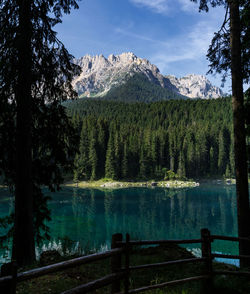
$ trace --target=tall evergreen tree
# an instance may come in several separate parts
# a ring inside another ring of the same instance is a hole
[[[102,119],[98,119],[97,125],[98,127],[98,146],[97,150],[98,164],[98,177],[102,177],[104,175],[105,171],[105,159],[107,144],[107,127],[106,122]]]
[[[121,175],[123,179],[127,179],[129,174],[128,165],[128,157],[127,144],[128,143],[124,142],[123,149],[123,155],[122,162]]]
[[[224,130],[222,129],[219,135],[219,144],[218,161],[218,169],[221,175],[225,173],[226,165],[226,160],[227,156],[226,149],[226,144],[224,134]]]
[[[139,174],[140,178],[147,178],[149,175],[149,169],[152,167],[148,164],[148,160],[146,152],[144,148],[142,147],[140,152],[139,167]]]
[[[213,147],[214,146],[211,146],[209,152],[209,168],[210,176],[218,175],[217,174],[217,164],[215,164],[219,161],[216,160],[216,156],[215,151]]]
[[[234,135],[235,170],[236,180],[237,205],[238,225],[238,233],[240,237],[250,237],[250,210],[249,203],[248,180],[247,162],[246,153],[246,138],[244,110],[243,87],[243,81],[248,82],[250,77],[249,67],[250,63],[249,36],[250,32],[249,21],[250,16],[249,1],[245,0],[200,0],[200,10],[208,11],[208,6],[209,2],[213,6],[222,5],[226,8],[225,18],[221,28],[214,36],[208,51],[207,57],[210,61],[210,72],[215,71],[220,73],[223,72],[225,78],[229,70],[231,71],[232,89],[232,103],[233,113]],[[241,241],[239,245],[240,255],[246,255],[250,254],[250,248],[247,242]],[[241,260],[241,265],[250,263]],[[197,0],[190,0],[196,3]]]
[[[122,152],[120,144],[119,132],[116,130],[115,129],[114,142],[114,146],[115,162],[116,178],[120,178],[121,174],[121,156]]]
[[[186,171],[184,157],[183,152],[181,152],[179,156],[179,160],[177,173],[179,177],[184,178],[186,177]]]
[[[236,182],[237,204],[238,226],[238,233],[240,237],[250,237],[250,214],[248,182],[247,160],[246,153],[246,136],[244,116],[242,118],[242,113],[244,113],[243,83],[243,72],[241,48],[241,29],[239,7],[239,1],[233,1],[229,1],[230,17],[230,45],[232,86],[232,88],[233,122],[234,120],[234,142],[235,164]],[[250,255],[250,245],[246,242],[240,242],[239,247],[240,255]],[[240,260],[241,265],[250,265],[249,261]],[[248,68],[248,75],[249,73],[249,66]],[[250,30],[249,26],[247,30]],[[245,62],[250,62],[249,60]]]
[[[0,25],[1,37],[0,50],[0,78],[1,84],[0,88],[1,104],[1,120],[7,110],[10,117],[17,122],[8,126],[5,121],[1,121],[6,128],[7,136],[14,135],[8,142],[1,142],[1,148],[7,153],[0,162],[0,168],[10,186],[14,187],[15,195],[15,214],[12,258],[16,260],[19,265],[24,265],[33,262],[35,258],[35,247],[34,236],[39,236],[39,230],[34,224],[42,226],[42,221],[46,216],[40,217],[41,205],[46,208],[46,201],[41,192],[41,185],[46,185],[53,189],[57,188],[62,179],[60,165],[65,165],[69,157],[69,141],[65,136],[71,132],[63,107],[59,104],[62,100],[75,95],[71,85],[73,75],[79,73],[79,68],[71,63],[72,58],[57,37],[52,27],[61,21],[62,12],[69,13],[72,7],[77,8],[76,1],[57,0],[47,1],[16,0],[12,1],[1,0]],[[16,166],[6,160],[9,156],[11,150],[15,155]],[[52,129],[54,134],[54,141],[47,135]],[[37,142],[43,145],[37,146]],[[60,144],[61,149],[57,149]]]
[[[116,164],[115,151],[114,140],[114,136],[112,131],[111,130],[109,137],[107,148],[105,166],[105,177],[113,179],[116,179],[117,175]]]
[[[79,151],[80,152],[76,154],[74,164],[74,180],[77,181],[83,179],[89,179],[90,173],[89,163],[88,158],[89,160],[89,151],[90,139],[88,135],[89,130],[88,128],[88,124],[86,119],[84,119],[82,123],[82,127],[80,135]]]
[[[90,144],[89,149],[89,164],[91,171],[90,181],[91,180],[96,180],[97,176],[98,159],[97,156],[97,138],[96,129],[93,129],[91,136]]]

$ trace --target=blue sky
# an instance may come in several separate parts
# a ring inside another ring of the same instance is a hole
[[[209,13],[202,12],[198,13],[198,5],[188,0],[83,0],[79,3],[80,9],[74,11],[69,15],[63,16],[63,23],[56,26],[55,30],[58,32],[58,37],[64,43],[71,54],[78,58],[87,54],[94,55],[102,54],[106,57],[111,54],[120,54],[123,52],[132,52],[139,57],[146,58],[152,63],[158,66],[162,74],[172,74],[178,77],[184,76],[190,73],[201,74],[205,75],[208,70],[208,62],[206,59],[206,53],[214,32],[218,30],[224,19],[224,8],[211,8]],[[220,87],[221,79],[219,75],[214,76],[208,75],[208,79],[216,85]],[[230,92],[230,80],[227,81],[224,91]]]

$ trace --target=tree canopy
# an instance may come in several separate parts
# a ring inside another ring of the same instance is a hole
[[[34,246],[30,247],[34,229],[37,241],[42,238],[41,229],[46,232],[44,237],[48,237],[47,228],[44,224],[44,220],[50,218],[46,203],[47,198],[43,194],[41,188],[44,184],[52,190],[58,189],[62,179],[62,172],[69,164],[71,158],[72,142],[72,128],[61,103],[69,97],[74,98],[76,96],[71,83],[74,76],[80,73],[80,68],[73,63],[73,58],[58,39],[53,27],[62,21],[62,13],[70,13],[71,8],[78,8],[76,0],[38,0],[34,1],[26,0],[17,0],[11,1],[3,0],[0,4],[1,11],[0,16],[0,30],[1,34],[0,53],[0,108],[1,112],[0,121],[0,172],[4,182],[9,185],[15,195],[15,227],[13,253],[19,264],[30,263],[34,257]],[[25,251],[25,246],[30,249]]]
[[[249,81],[250,73],[250,67],[249,48],[250,42],[249,36],[250,25],[249,27],[250,5],[248,0],[200,0],[200,10],[209,11],[208,3],[213,7],[222,4],[225,8],[225,19],[219,31],[215,35],[209,48],[207,56],[210,61],[210,73],[216,72],[223,73],[223,81],[227,76],[229,69],[230,71],[232,86],[232,104],[233,112],[235,165],[236,185],[237,201],[238,223],[238,233],[240,237],[250,237],[250,212],[249,201],[248,178],[247,162],[246,143],[246,131],[245,127],[246,119],[246,107],[244,104],[243,87],[243,83]],[[240,241],[239,246],[240,255],[249,255],[250,251],[248,242]],[[249,265],[249,261],[241,260],[241,265]],[[197,0],[190,0],[196,3]]]
[[[81,99],[67,103],[68,112],[72,119],[79,137],[79,151],[76,155],[74,175],[75,180],[94,180],[104,177],[116,179],[164,179],[167,170],[171,170],[176,173],[182,178],[192,178],[224,176],[229,177],[234,174],[234,161],[232,117],[230,98],[223,98],[210,100],[173,100],[150,103],[128,103],[112,101],[90,100]]]

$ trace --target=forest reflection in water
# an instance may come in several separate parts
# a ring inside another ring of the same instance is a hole
[[[136,188],[109,190],[102,191],[95,189],[66,189],[53,195],[50,204],[52,215],[52,221],[50,225],[52,239],[56,242],[68,240],[72,240],[72,245],[77,243],[83,251],[102,250],[109,248],[112,234],[119,232],[124,234],[129,233],[132,239],[146,240],[159,239],[182,239],[199,238],[201,228],[209,228],[212,234],[218,234],[232,236],[237,236],[237,226],[236,205],[235,186],[203,184],[199,187],[188,189],[177,190],[157,188],[153,189],[143,188]],[[228,253],[237,253],[237,246],[231,242],[216,241],[213,245],[213,251]],[[197,248],[197,244],[187,246],[191,249]]]
[[[108,190],[72,188],[63,188],[60,192],[52,193],[45,190],[45,194],[51,196],[49,203],[52,221],[48,223],[50,230],[51,240],[46,242],[37,248],[37,256],[42,250],[57,249],[63,254],[76,253],[87,253],[106,250],[110,248],[112,233],[129,233],[134,240],[172,239],[181,239],[200,238],[200,228],[208,228],[214,234],[237,236],[236,194],[234,185],[220,185],[211,182],[202,184],[198,187],[185,189],[141,188],[132,188]],[[0,189],[0,217],[8,215],[13,211],[13,199],[8,196],[7,190]],[[239,250],[236,243],[225,241],[213,242],[212,251],[237,254]],[[0,250],[0,263],[4,262],[10,258],[10,250]],[[197,244],[188,244],[187,248],[199,254],[200,250]]]

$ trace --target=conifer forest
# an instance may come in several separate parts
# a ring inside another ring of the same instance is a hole
[[[77,152],[74,159],[74,180],[96,180],[104,177],[114,179],[164,179],[167,175],[167,171],[171,170],[178,178],[194,178],[223,176],[230,177],[234,172],[234,157],[232,133],[232,119],[231,100],[226,98],[211,100],[176,100],[148,103],[133,103],[80,99],[76,101],[66,103],[68,115],[71,116],[78,138]]]

